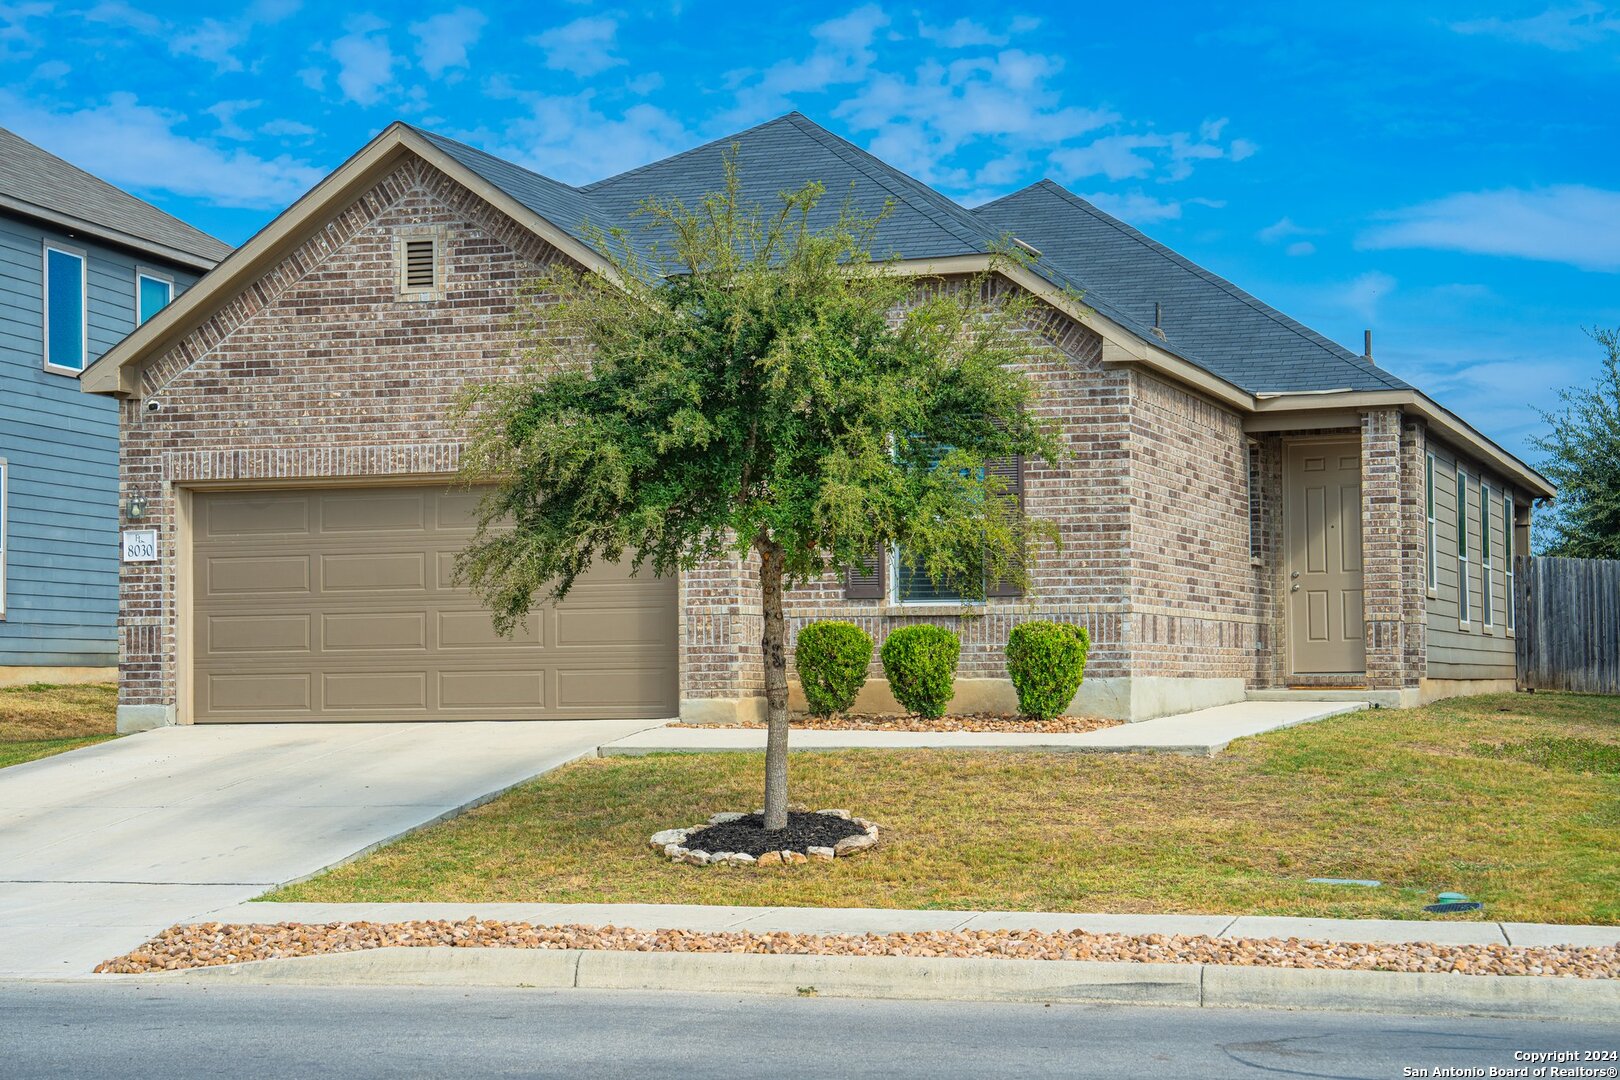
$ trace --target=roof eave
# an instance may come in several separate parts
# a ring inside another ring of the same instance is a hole
[[[210,270],[217,262],[199,254],[156,241],[149,238],[109,227],[104,224],[0,193],[0,209],[58,228],[143,254],[162,261],[202,272]]]

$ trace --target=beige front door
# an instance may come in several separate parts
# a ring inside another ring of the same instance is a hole
[[[198,492],[192,508],[191,633],[193,716],[198,722],[477,720],[670,717],[677,712],[676,582],[608,564],[581,577],[563,604],[538,606],[514,636],[501,638],[474,597],[451,582],[454,558],[471,537],[475,495],[438,486],[349,489]]]
[[[1361,515],[1361,472],[1359,443],[1351,442],[1302,442],[1290,444],[1287,453],[1286,553],[1289,653],[1293,675],[1365,673]]]

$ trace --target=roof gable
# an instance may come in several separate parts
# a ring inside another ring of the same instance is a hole
[[[206,270],[222,260],[231,250],[229,245],[46,151],[6,129],[0,127],[0,206],[34,217],[75,228],[109,242],[136,249],[156,257]]]

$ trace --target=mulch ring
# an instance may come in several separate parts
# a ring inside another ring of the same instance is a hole
[[[943,957],[1167,963],[1199,963],[1246,966],[1493,975],[1558,976],[1591,979],[1620,979],[1620,947],[1515,947],[1496,945],[1333,943],[1296,939],[1227,939],[1204,936],[1095,934],[1079,931],[960,930],[875,934],[818,934],[645,930],[611,926],[545,925],[470,918],[462,921],[422,920],[392,923],[363,922],[175,925],[127,955],[99,964],[97,973],[134,974],[191,969],[267,959],[339,953],[387,947],[465,947],[654,952]]]
[[[1069,716],[1037,720],[1010,713],[977,713],[945,716],[936,720],[918,716],[902,716],[856,713],[827,717],[793,715],[789,725],[795,730],[825,730],[936,733],[949,732],[1056,734],[1077,734],[1120,725],[1127,721],[1093,717]],[[760,729],[766,727],[766,723],[749,721],[729,724],[705,724],[673,723],[665,726],[681,728],[737,728]]]
[[[679,843],[686,848],[714,852],[735,852],[757,857],[771,851],[789,850],[806,853],[811,847],[834,848],[841,840],[866,833],[863,826],[848,818],[814,812],[789,812],[786,830],[766,832],[762,813],[749,814],[732,820],[719,822],[688,833]]]

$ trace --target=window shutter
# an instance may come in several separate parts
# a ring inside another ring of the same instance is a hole
[[[1021,454],[1009,457],[988,459],[986,463],[986,475],[1000,478],[1008,490],[1017,497],[1017,511],[1022,515],[1024,508],[1024,460]],[[1024,594],[1013,582],[1003,581],[986,582],[986,597],[1018,597]]]
[[[880,547],[858,567],[851,569],[847,574],[845,586],[845,595],[847,599],[884,599],[886,595],[886,552]]]

